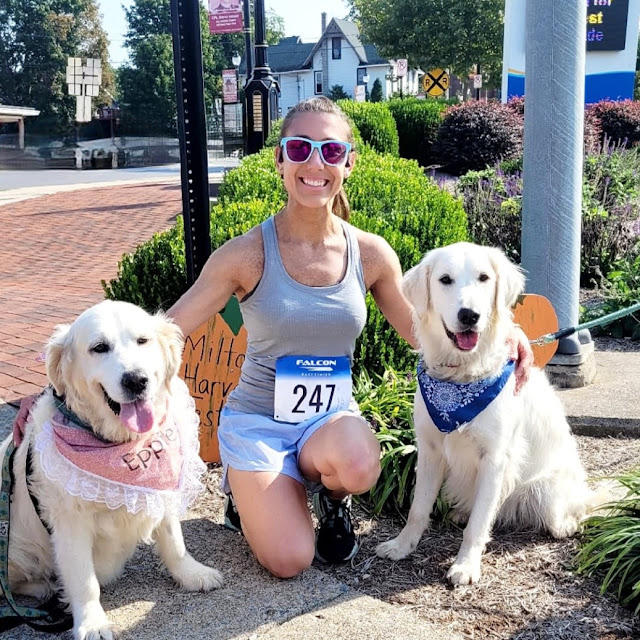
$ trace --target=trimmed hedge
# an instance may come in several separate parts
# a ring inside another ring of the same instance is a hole
[[[394,119],[386,103],[378,103],[366,102],[358,103],[351,100],[339,100],[337,104],[353,122],[358,130],[364,142],[380,153],[387,153],[395,156],[399,155],[399,144],[398,133]]]
[[[357,227],[380,235],[386,239],[398,255],[402,268],[406,269],[418,262],[424,253],[432,247],[467,239],[467,220],[460,201],[437,187],[424,173],[417,162],[379,154],[366,147],[358,158],[354,170],[345,187],[352,209],[351,223]],[[220,187],[219,204],[212,208],[211,223],[212,246],[214,250],[230,238],[241,234],[278,211],[285,202],[286,194],[274,165],[272,148],[245,158],[240,167],[228,173]],[[170,307],[186,289],[181,227],[177,225],[174,229],[155,236],[132,254],[125,256],[120,264],[118,278],[103,284],[107,297],[135,302],[150,310]],[[388,324],[368,294],[367,298],[368,318],[367,324],[356,346],[354,369],[356,375],[364,369],[381,375],[388,365],[398,370],[414,369],[415,355]],[[171,257],[156,262],[154,254]],[[169,273],[174,268],[178,274]]]
[[[447,171],[459,175],[470,170],[480,170],[504,160],[512,159],[522,152],[523,130],[523,119],[516,109],[494,101],[484,102],[472,101],[448,108],[444,116],[437,135],[436,153]]]
[[[401,99],[393,99],[387,103],[395,121],[399,138],[399,155],[404,158],[415,159],[421,166],[425,167],[438,162],[434,149],[439,127],[442,122],[444,113],[448,106],[445,102],[434,100],[425,100],[414,98],[405,98]]]
[[[618,101],[605,100],[589,106],[587,110],[587,117],[595,117],[599,123],[601,131],[601,143],[620,145],[624,145],[632,148],[640,143],[640,102],[630,100]]]

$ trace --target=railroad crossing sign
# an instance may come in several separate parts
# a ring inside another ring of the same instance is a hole
[[[91,98],[98,96],[102,78],[101,59],[87,58],[84,66],[81,58],[69,57],[66,72],[66,81],[69,86],[69,95],[76,95],[76,122],[89,122],[91,119]]]
[[[427,94],[433,97],[438,97],[445,93],[449,88],[449,76],[445,70],[439,68],[432,70],[425,74],[422,79],[422,85]]]

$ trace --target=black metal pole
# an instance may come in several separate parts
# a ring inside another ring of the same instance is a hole
[[[195,281],[211,252],[207,143],[201,36],[200,31],[200,6],[198,0],[170,0],[172,26],[178,129],[180,148],[182,195],[187,281],[189,286]]]
[[[243,0],[243,29],[245,40],[245,47],[246,51],[245,55],[246,65],[246,79],[245,86],[249,81],[253,71],[253,57],[251,40],[250,17],[250,0]]]

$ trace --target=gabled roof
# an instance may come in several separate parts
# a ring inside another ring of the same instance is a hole
[[[385,64],[389,62],[388,60],[380,57],[375,46],[370,44],[364,46],[361,40],[359,30],[356,24],[346,20],[333,18],[318,41],[313,48],[305,61],[305,66],[312,64],[313,57],[326,39],[340,35],[344,37],[351,46],[358,57],[360,64]]]
[[[299,36],[289,36],[291,37],[282,38],[277,45],[269,45],[267,50],[268,62],[270,68],[273,73],[279,73],[303,69],[305,60],[313,47],[313,43],[302,43]],[[246,74],[246,60],[244,56],[238,71],[242,74]]]
[[[344,37],[356,53],[361,65],[373,65],[390,64],[389,60],[381,57],[374,44],[365,44],[361,42],[358,28],[355,23],[344,20],[333,18],[316,44],[303,43],[299,36],[282,37],[277,45],[269,45],[268,50],[268,63],[272,73],[282,73],[312,68],[313,62],[313,57],[326,39],[337,36]],[[240,74],[246,74],[246,61],[243,59],[239,68]]]

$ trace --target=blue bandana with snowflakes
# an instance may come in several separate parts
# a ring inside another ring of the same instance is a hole
[[[429,413],[436,426],[441,432],[450,433],[474,419],[493,401],[504,387],[515,368],[515,361],[508,361],[502,371],[493,377],[471,383],[462,384],[434,379],[426,373],[422,359],[418,364],[417,376],[421,393]]]

